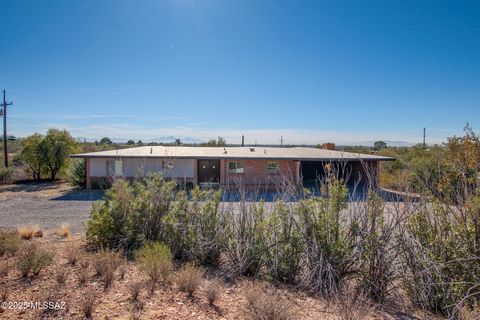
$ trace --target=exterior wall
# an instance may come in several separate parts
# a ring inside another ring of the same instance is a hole
[[[227,169],[229,160],[221,160],[221,183],[225,185],[249,185],[253,186],[260,185],[266,185],[273,186],[286,180],[295,184],[299,183],[299,161],[291,160],[279,160],[279,165],[280,169],[278,173],[267,173],[267,164],[269,160],[237,160],[244,162],[244,173],[229,173]]]
[[[137,176],[145,176],[149,173],[162,172],[166,177],[171,178],[184,179],[187,181],[194,181],[196,175],[194,171],[195,163],[195,159],[172,159],[174,163],[174,168],[170,169],[166,169],[162,168],[162,161],[166,159],[134,159],[130,158],[126,159],[117,159],[113,158],[112,160],[123,160],[122,177],[125,178],[133,178]],[[91,158],[87,160],[87,176],[94,180],[107,180],[104,178],[109,178],[107,175],[107,160],[110,160],[106,158]]]

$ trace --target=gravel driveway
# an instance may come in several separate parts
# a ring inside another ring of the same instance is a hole
[[[93,201],[101,199],[103,193],[99,191],[90,192],[86,191],[79,191],[70,187],[65,183],[27,183],[4,186],[0,186],[0,228],[14,228],[24,225],[37,225],[46,230],[53,230],[65,223],[69,224],[72,234],[79,233],[83,235],[85,231],[84,223],[87,219],[92,206]]]

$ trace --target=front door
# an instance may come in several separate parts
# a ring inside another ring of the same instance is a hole
[[[220,160],[198,160],[198,178],[199,184],[204,183],[213,183],[218,184],[220,181]]]

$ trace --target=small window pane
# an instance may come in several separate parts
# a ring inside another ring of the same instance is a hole
[[[244,165],[243,161],[232,161],[228,162],[228,172],[231,173],[243,173],[244,171]]]
[[[278,173],[279,171],[279,162],[277,161],[269,161],[267,164],[267,172],[270,173]]]

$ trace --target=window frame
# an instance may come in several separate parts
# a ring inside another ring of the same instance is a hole
[[[267,174],[279,174],[280,172],[280,162],[277,160],[268,160],[267,163],[266,168]],[[270,166],[271,164],[275,164],[275,168],[271,168]]]
[[[122,177],[123,175],[123,160],[119,159],[108,159],[106,163],[106,166],[107,176],[118,177]]]
[[[245,166],[244,161],[235,160],[233,161],[228,161],[227,164],[227,173],[234,174],[244,174],[245,172]],[[235,168],[234,169],[230,168],[230,164],[235,164]],[[237,165],[241,164],[241,168]]]

